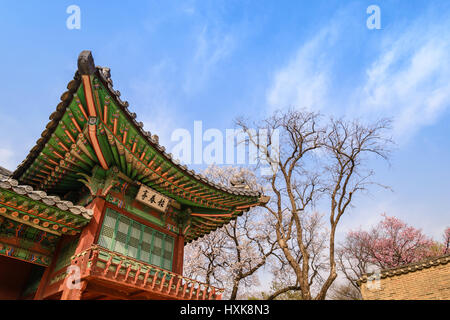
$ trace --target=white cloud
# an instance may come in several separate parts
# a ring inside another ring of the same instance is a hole
[[[303,108],[312,108],[319,109],[325,106],[328,95],[330,72],[330,67],[329,58],[326,53],[326,47],[330,47],[333,43],[333,28],[325,28],[312,39],[300,47],[294,57],[280,70],[275,73],[273,83],[267,94],[267,102],[271,111],[282,108],[294,107]]]
[[[444,33],[435,32],[443,26],[424,28],[422,23],[419,27],[410,29],[403,33],[395,35],[395,38],[389,40],[384,52],[367,69],[367,76],[365,84],[357,90],[357,102],[354,108],[359,109],[359,113],[366,116],[377,114],[394,118],[394,136],[401,141],[405,141],[424,126],[433,124],[450,104],[450,37]]]
[[[360,65],[344,74],[346,86],[353,81],[353,87],[344,87],[337,78],[339,59],[354,47],[345,45],[351,28],[350,15],[338,15],[318,33],[301,45],[292,59],[274,73],[272,83],[267,92],[266,101],[270,112],[280,108],[294,107],[299,108],[309,108],[336,113],[342,113],[367,119],[378,117],[391,117],[394,121],[394,137],[398,143],[409,141],[422,127],[434,124],[450,105],[450,37],[448,20],[423,17],[401,28],[395,26],[379,31],[378,44],[371,44],[369,49],[379,53],[367,60],[361,57]],[[362,79],[356,75],[362,71],[366,73]]]
[[[331,113],[347,115],[352,118],[373,119],[380,117],[392,117],[394,121],[394,139],[399,143],[407,143],[425,127],[433,125],[449,110],[450,102],[450,20],[424,14],[421,18],[402,26],[390,26],[370,35],[370,41],[347,46],[343,43],[354,34],[360,34],[350,28],[345,20],[352,17],[343,15],[310,39],[303,42],[296,51],[294,57],[274,73],[271,85],[267,91],[266,101],[269,113],[279,108],[296,107],[307,107]],[[338,230],[338,238],[342,239],[349,229],[366,228],[377,223],[382,213],[398,217],[417,227],[423,227],[425,233],[438,239],[442,233],[442,224],[448,211],[441,201],[429,197],[415,198],[400,188],[400,192],[379,191],[374,198],[368,199],[362,197],[344,217]],[[342,72],[340,58],[347,56],[354,47],[358,46],[360,60],[351,62],[352,69],[344,71],[344,81],[338,82]],[[430,219],[423,220],[424,212],[430,213]],[[401,182],[393,181],[393,187],[402,186]],[[419,183],[412,171],[413,183]]]

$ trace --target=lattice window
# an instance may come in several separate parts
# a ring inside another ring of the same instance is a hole
[[[116,222],[118,215],[113,211],[109,211],[105,216],[99,240],[99,245],[100,245],[106,248],[111,248],[113,243],[115,228]]]
[[[162,249],[163,239],[163,235],[159,233],[156,233],[154,236],[154,243],[152,253],[152,262],[150,263],[160,266],[161,264]]]
[[[173,248],[173,239],[171,238],[167,238],[165,241],[165,245],[163,257],[162,268],[166,269],[170,269],[172,264]]]
[[[115,245],[113,249],[115,251],[123,254],[127,254],[127,246],[128,234],[131,222],[130,219],[126,218],[126,217],[121,215],[118,220],[117,230],[115,236]]]
[[[144,230],[142,234],[142,239],[140,255],[140,259],[147,262],[150,262],[150,258],[152,239],[153,237],[152,232],[153,230],[147,227],[144,227]]]
[[[128,255],[134,258],[138,258],[138,256],[140,249],[139,247],[141,235],[141,227],[137,222],[133,222],[132,227],[131,225],[130,235],[128,243]]]
[[[169,270],[171,269],[174,249],[174,239],[170,236],[139,223],[120,214],[109,208],[107,208],[102,228],[98,242],[98,244],[108,249],[160,267]]]

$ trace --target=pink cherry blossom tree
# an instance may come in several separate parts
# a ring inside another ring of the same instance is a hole
[[[338,263],[340,270],[351,283],[358,289],[356,282],[363,274],[373,271],[374,266],[381,269],[387,269],[422,261],[427,258],[444,254],[448,251],[448,246],[449,228],[446,229],[444,237],[444,243],[439,243],[424,235],[421,230],[409,225],[400,219],[383,214],[383,220],[373,227],[368,231],[362,230],[348,232],[344,241],[340,246],[338,253]]]
[[[383,215],[384,219],[374,228],[370,232],[366,237],[367,241],[367,249],[370,257],[369,261],[377,265],[383,269],[392,268],[411,263],[418,262],[431,255],[430,249],[433,245],[434,241],[423,234],[421,230],[408,225],[404,222],[397,218]]]

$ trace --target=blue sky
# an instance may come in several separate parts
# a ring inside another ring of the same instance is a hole
[[[110,67],[115,86],[148,130],[159,135],[161,143],[170,149],[174,144],[170,138],[172,131],[179,127],[192,131],[194,120],[202,120],[204,129],[215,128],[222,130],[233,127],[233,119],[240,115],[256,118],[264,116],[279,108],[304,107],[339,116],[350,116],[365,119],[387,116],[394,118],[394,135],[397,145],[389,167],[379,161],[371,163],[377,172],[376,180],[392,187],[394,191],[374,189],[370,195],[358,197],[353,210],[341,221],[340,234],[351,228],[366,227],[378,221],[381,213],[397,216],[436,238],[440,237],[446,225],[450,224],[450,150],[449,132],[450,108],[450,1],[381,0],[361,1],[146,1],[127,2],[127,7],[112,1],[41,1],[38,6],[32,1],[1,1],[0,6],[0,55],[2,75],[0,79],[0,165],[12,170],[21,162],[39,137],[76,69],[76,60],[80,51],[87,49],[92,50],[96,64]],[[366,26],[366,8],[373,3],[381,8],[381,30],[369,30]],[[73,3],[81,8],[81,30],[66,29],[66,8]]]

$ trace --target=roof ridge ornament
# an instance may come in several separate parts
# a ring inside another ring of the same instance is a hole
[[[84,50],[79,54],[78,61],[78,71],[79,71],[81,75],[92,75],[96,70],[95,64],[93,59],[92,52],[88,50]]]

